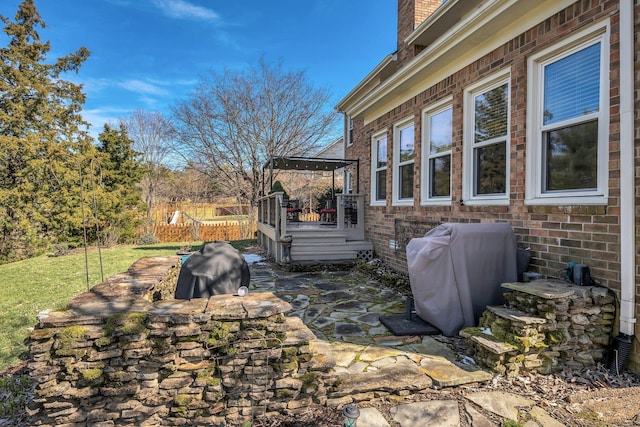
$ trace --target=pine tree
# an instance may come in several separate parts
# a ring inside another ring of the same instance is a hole
[[[119,129],[114,129],[106,124],[103,131],[98,138],[99,142],[98,151],[102,154],[100,158],[99,171],[100,186],[97,201],[97,214],[107,243],[126,242],[131,242],[134,237],[135,228],[144,211],[139,183],[144,171],[138,159],[140,155],[132,149],[133,142],[129,137],[125,128],[121,125]]]
[[[45,24],[35,7],[34,0],[24,0],[18,7],[14,21],[0,15],[4,32],[8,37],[8,44],[0,49],[0,260],[5,261],[29,256],[60,240],[64,240],[78,231],[82,223],[78,192],[79,172],[94,150],[86,131],[86,125],[80,114],[85,98],[80,86],[61,79],[65,73],[77,72],[90,53],[86,48],[52,61],[47,59],[51,44],[40,39],[38,28],[45,28]]]

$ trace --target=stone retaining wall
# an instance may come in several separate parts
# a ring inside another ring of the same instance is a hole
[[[610,339],[615,315],[614,298],[605,287],[574,286],[561,281],[542,280],[528,283],[507,283],[502,286],[509,290],[505,295],[506,307],[489,307],[483,314],[478,328],[468,328],[461,333],[469,339],[478,360],[497,372],[515,375],[522,370],[534,370],[544,373],[558,371],[566,367],[578,369],[592,365],[604,359]]]
[[[159,299],[170,294],[179,268],[179,256],[141,259],[126,272],[112,277],[74,299],[66,310],[53,312],[40,316],[38,324],[28,339],[30,358],[28,365],[36,384],[34,401],[29,409],[39,425],[66,425],[85,424],[94,426],[141,425],[237,425],[256,416],[303,411],[311,403],[325,403],[326,397],[318,370],[312,366],[309,342],[314,336],[299,319],[284,316],[291,306],[270,293],[251,293],[244,297],[225,295],[188,301]]]

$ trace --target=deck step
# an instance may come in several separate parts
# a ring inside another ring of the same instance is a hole
[[[497,316],[514,322],[518,322],[523,323],[528,325],[539,324],[544,324],[548,322],[543,318],[532,316],[524,312],[517,309],[500,306],[487,306],[487,310],[491,311],[493,313]]]
[[[320,262],[322,261],[349,260],[353,260],[357,258],[357,253],[353,251],[322,250],[318,250],[316,251],[292,251],[291,257],[293,261],[316,261]]]
[[[323,231],[324,230],[302,231],[290,231],[288,229],[286,234],[290,234],[293,238],[293,240],[303,240],[324,239],[328,238],[341,240],[346,241],[347,235],[346,233],[329,230]]]

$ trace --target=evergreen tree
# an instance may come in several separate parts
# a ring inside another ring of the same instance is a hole
[[[144,171],[138,159],[139,154],[132,149],[133,142],[129,137],[125,128],[121,125],[119,129],[114,129],[106,124],[103,131],[98,137],[99,143],[98,150],[101,154],[99,168],[99,179],[100,186],[95,191],[100,195],[96,198],[97,216],[108,243],[125,242],[131,242],[134,238],[135,227],[141,215],[144,211],[139,183]]]
[[[93,148],[80,114],[85,98],[80,86],[61,79],[64,73],[77,72],[90,53],[86,48],[52,61],[47,59],[51,44],[40,40],[38,28],[44,28],[45,24],[34,6],[34,0],[24,0],[19,6],[13,21],[4,16],[0,16],[4,26],[3,31],[8,37],[8,44],[0,49],[0,260],[5,261],[29,256],[59,240],[63,240],[76,233],[81,223],[78,193],[79,172],[86,156],[92,156]]]

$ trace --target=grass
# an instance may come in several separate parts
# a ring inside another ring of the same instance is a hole
[[[0,276],[2,284],[0,288],[0,372],[18,363],[26,354],[27,349],[23,342],[29,333],[29,329],[35,326],[37,314],[46,309],[63,309],[72,298],[88,289],[84,250],[73,254],[57,257],[41,256],[8,264],[0,265]],[[147,246],[127,246],[101,250],[103,274],[105,279],[117,273],[125,271],[134,262],[142,257],[173,255],[186,245],[179,243],[167,243]],[[98,250],[90,250],[88,254],[89,288],[102,282]],[[241,251],[248,245],[253,244],[255,240],[244,240],[230,243]],[[198,249],[195,245],[192,250]]]

